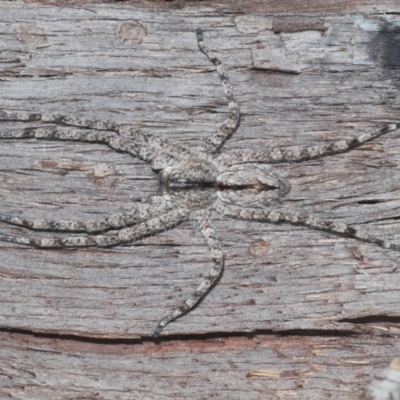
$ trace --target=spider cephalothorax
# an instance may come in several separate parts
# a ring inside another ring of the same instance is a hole
[[[168,167],[161,171],[160,175],[160,179],[164,196],[172,201],[177,203],[182,206],[197,209],[208,207],[214,203],[216,199],[215,187],[216,179],[218,175],[218,169],[211,163],[198,158],[190,158],[172,167]]]
[[[289,183],[275,172],[268,164],[305,161],[347,151],[361,144],[399,128],[397,124],[389,124],[377,132],[361,134],[355,138],[316,145],[311,147],[302,146],[289,148],[262,149],[224,153],[216,155],[216,151],[228,137],[232,135],[239,125],[240,113],[228,76],[218,58],[204,46],[202,30],[196,31],[199,48],[215,66],[229,103],[230,115],[217,131],[205,139],[201,150],[195,153],[183,146],[169,144],[167,140],[135,130],[130,125],[119,125],[113,122],[88,120],[54,115],[0,111],[0,122],[41,122],[42,126],[38,128],[27,128],[19,132],[0,133],[0,138],[56,140],[103,143],[115,150],[131,154],[151,164],[153,170],[160,173],[160,195],[153,198],[151,203],[141,204],[129,212],[114,214],[101,221],[57,221],[32,220],[0,214],[0,221],[34,230],[82,233],[75,236],[46,238],[32,238],[0,234],[0,240],[43,248],[109,247],[125,244],[173,227],[190,218],[196,219],[209,248],[214,265],[207,278],[180,307],[159,321],[152,337],[157,337],[167,324],[193,309],[215,284],[222,275],[224,264],[224,257],[217,238],[209,220],[210,211],[214,210],[227,217],[252,221],[280,223],[286,222],[366,241],[391,250],[400,251],[400,247],[370,235],[356,228],[337,222],[323,219],[282,206],[280,200],[290,189]]]

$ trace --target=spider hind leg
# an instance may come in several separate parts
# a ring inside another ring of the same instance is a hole
[[[153,338],[158,338],[161,332],[166,325],[186,314],[196,307],[218,281],[222,275],[224,267],[224,260],[223,253],[216,235],[215,232],[211,226],[207,213],[202,211],[196,212],[197,221],[200,227],[201,232],[210,250],[214,265],[208,276],[188,298],[184,301],[183,305],[171,313],[161,319],[158,323],[152,335]]]

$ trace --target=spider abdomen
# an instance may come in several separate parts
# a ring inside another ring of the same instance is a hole
[[[270,204],[273,200],[281,197],[288,193],[290,186],[288,182],[277,174],[271,169],[264,166],[263,167],[252,164],[244,164],[240,165],[233,165],[219,175],[216,179],[217,197],[225,203],[237,205],[242,207],[261,208]]]

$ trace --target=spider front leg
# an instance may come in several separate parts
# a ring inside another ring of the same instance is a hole
[[[232,86],[230,82],[229,77],[223,65],[216,55],[205,46],[203,42],[203,32],[200,28],[196,30],[196,34],[199,48],[215,66],[226,96],[229,103],[230,115],[213,135],[209,136],[204,143],[205,150],[210,153],[215,152],[228,137],[235,132],[239,125],[240,119],[240,108],[235,98]]]
[[[75,127],[88,128],[96,130],[106,130],[117,131],[120,125],[111,121],[96,120],[86,119],[87,118],[71,117],[57,114],[35,113],[28,113],[16,111],[0,110],[0,121],[5,122],[21,122],[28,123],[36,122],[53,123],[68,126]]]
[[[177,163],[185,159],[190,155],[190,151],[182,146],[171,144],[166,140],[153,135],[143,133],[129,125],[123,125],[108,121],[94,120],[78,118],[49,114],[32,114],[4,111],[0,109],[0,121],[7,122],[21,122],[25,123],[40,122],[46,124],[42,127],[38,128],[27,128],[21,131],[13,132],[0,132],[0,139],[19,139],[34,138],[44,140],[59,140],[96,143],[101,143],[107,145],[114,150],[130,154],[147,162],[151,163],[153,168],[158,170]]]
[[[223,253],[216,235],[215,232],[211,226],[208,216],[206,212],[198,211],[196,214],[197,220],[202,234],[210,250],[214,265],[205,281],[203,281],[192,295],[184,301],[183,305],[170,314],[160,320],[153,333],[153,338],[157,338],[160,334],[162,330],[166,325],[187,313],[197,306],[202,299],[206,296],[211,289],[218,281],[223,273],[224,265],[224,260]]]
[[[90,130],[81,128],[52,125],[38,128],[28,128],[18,131],[0,132],[0,139],[33,139],[55,141],[67,141],[72,142],[95,143],[105,144],[114,150],[130,154],[135,157],[141,158],[148,162],[152,160],[147,154],[146,149],[142,150],[142,146],[134,141],[124,138],[116,134],[116,132],[103,130]]]
[[[123,213],[118,213],[111,215],[102,221],[58,221],[30,220],[22,218],[0,214],[0,221],[11,224],[26,227],[35,230],[45,230],[79,232],[100,232],[105,230],[123,228],[159,215],[167,211],[173,206],[160,198],[155,204],[150,204],[140,205],[134,210]],[[106,144],[113,149],[146,159],[149,159],[150,153],[145,146],[140,146],[131,140],[120,137],[116,133],[107,131],[87,130],[72,127],[58,126],[46,126],[42,128],[28,128],[22,131],[10,132],[0,132],[0,139],[25,139],[32,138],[42,140],[49,140],[72,141],[91,143],[101,143]],[[91,126],[100,126],[99,122]],[[89,126],[91,124],[86,121]]]

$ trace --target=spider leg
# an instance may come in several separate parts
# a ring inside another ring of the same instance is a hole
[[[40,128],[27,128],[21,131],[5,132],[0,132],[0,139],[28,139],[32,138],[42,140],[48,140],[71,141],[93,143],[103,143],[115,150],[127,153],[139,158],[145,158],[144,161],[150,161],[145,157],[141,157],[140,146],[133,142],[119,136],[114,132],[105,131],[87,130],[77,128],[73,128],[61,126],[47,126]]]
[[[151,162],[154,169],[161,169],[174,164],[185,159],[190,156],[190,151],[184,147],[169,143],[167,140],[150,134],[146,134],[136,129],[129,125],[122,125],[107,121],[85,119],[49,114],[32,114],[4,111],[0,110],[0,121],[23,122],[39,122],[50,123],[54,125],[38,128],[28,128],[19,133],[1,133],[0,138],[32,138],[52,140],[65,140],[85,142],[97,142],[104,143],[115,150],[129,153],[135,157],[139,158],[146,162]],[[80,129],[71,130],[71,127],[76,128],[91,129],[92,131],[84,131]],[[29,132],[33,130],[38,130],[37,135]]]
[[[162,330],[166,325],[192,310],[208,293],[221,277],[224,267],[224,262],[223,253],[216,235],[215,232],[211,226],[208,216],[203,212],[197,212],[196,215],[198,224],[199,224],[202,234],[210,250],[214,265],[205,281],[203,281],[192,295],[184,301],[183,305],[170,314],[160,320],[153,333],[153,338],[157,338],[160,334]]]
[[[149,219],[134,226],[98,235],[75,236],[67,237],[35,238],[31,238],[20,236],[13,236],[0,233],[0,241],[15,243],[38,248],[66,248],[89,247],[96,247],[101,248],[112,247],[133,242],[145,237],[170,229],[189,218],[190,210],[182,208],[170,211],[157,217]]]
[[[173,206],[165,201],[160,201],[155,204],[138,204],[135,209],[122,213],[117,213],[109,215],[106,219],[98,221],[52,221],[33,219],[29,219],[0,214],[0,221],[13,225],[25,227],[32,230],[64,232],[86,232],[91,233],[100,232],[112,229],[118,229],[137,224],[164,213],[173,208]]]
[[[93,129],[96,130],[109,130],[116,131],[119,129],[120,125],[110,121],[94,120],[75,117],[70,117],[56,114],[34,113],[15,112],[3,110],[0,110],[0,121],[23,122],[40,122],[57,123],[62,125]]]
[[[362,241],[372,243],[386,249],[400,251],[400,245],[396,245],[371,235],[361,230],[342,223],[331,220],[325,219],[299,212],[282,208],[259,209],[243,208],[225,204],[219,201],[214,208],[221,214],[232,218],[252,221],[280,223],[286,222],[295,225],[305,226],[312,229],[320,230],[337,235],[349,237]]]
[[[186,159],[191,156],[191,152],[185,147],[175,144],[170,143],[167,139],[149,134],[145,134],[128,125],[123,125],[118,130],[119,135],[128,139],[138,145],[139,153],[142,160],[149,162],[151,161],[152,167],[155,170],[160,170],[164,168],[178,163]]]
[[[288,162],[301,162],[324,157],[330,155],[346,152],[362,144],[372,140],[392,131],[396,130],[400,128],[400,124],[390,124],[379,130],[369,133],[365,133],[348,140],[340,140],[325,144],[319,144],[311,147],[301,146],[290,147],[286,149],[275,148],[268,150],[256,150],[232,152],[221,155],[216,159],[223,165],[230,166],[235,164],[250,163],[254,162],[274,164]]]
[[[235,132],[239,125],[240,119],[240,108],[235,98],[232,86],[225,68],[221,62],[213,52],[209,50],[203,42],[203,32],[200,28],[196,30],[197,41],[199,48],[215,66],[220,80],[229,103],[230,115],[219,128],[216,132],[207,138],[204,143],[205,150],[210,153],[215,152],[228,137]]]

